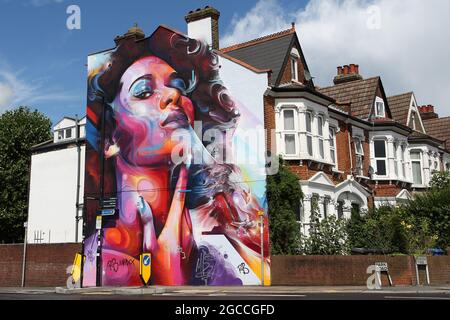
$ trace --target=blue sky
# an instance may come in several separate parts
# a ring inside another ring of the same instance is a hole
[[[207,5],[215,6],[221,13],[219,28],[223,44],[241,42],[289,27],[292,21],[296,22],[298,34],[310,68],[319,86],[330,85],[338,65],[358,63],[364,77],[381,75],[388,95],[411,91],[415,91],[420,104],[434,104],[441,115],[450,115],[450,106],[447,102],[447,93],[450,87],[450,62],[450,45],[442,41],[441,30],[449,30],[450,1],[430,0],[312,0],[170,0],[160,1],[138,0],[116,1],[97,0],[83,1],[51,0],[0,0],[0,36],[4,43],[0,47],[0,112],[21,105],[28,105],[43,112],[55,122],[65,115],[84,115],[86,102],[86,57],[90,53],[113,47],[113,38],[125,32],[136,21],[146,34],[150,34],[159,24],[165,24],[184,32],[186,28],[184,17],[188,11]],[[67,7],[76,3],[81,9],[81,30],[70,30],[66,29]],[[379,9],[381,22],[379,28],[368,28],[365,24],[372,6]],[[417,21],[433,21],[433,23],[417,23]]]
[[[165,24],[184,32],[186,28],[184,17],[188,11],[210,4],[221,12],[220,25],[221,31],[225,31],[233,18],[243,14],[255,5],[256,1],[229,0],[225,2],[213,0],[206,1],[198,0],[191,1],[179,0],[154,1],[142,0],[116,1],[97,0],[91,1],[31,0],[0,0],[0,34],[3,44],[0,48],[0,77],[9,79],[19,91],[11,103],[29,105],[45,113],[55,122],[65,115],[84,114],[86,100],[85,96],[86,84],[86,58],[88,54],[114,46],[113,37],[124,33],[136,21],[146,34],[150,34],[159,24]],[[77,4],[81,10],[81,30],[67,30],[66,25],[67,15],[66,10],[70,4]]]

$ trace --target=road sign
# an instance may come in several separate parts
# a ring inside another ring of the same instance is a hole
[[[102,229],[102,216],[100,215],[96,217],[96,230],[98,230]]]
[[[78,282],[80,278],[81,274],[81,270],[82,256],[80,253],[76,253],[73,264],[71,272],[71,275],[74,282]]]
[[[109,198],[106,198],[102,200],[100,204],[102,208],[116,208],[117,202],[117,198],[113,197]]]
[[[103,208],[99,210],[98,211],[98,215],[105,216],[114,216],[116,214],[117,210],[118,209],[112,208]]]
[[[425,256],[418,256],[420,257],[416,257],[416,264],[420,266],[424,266],[428,265],[427,261],[427,257]]]
[[[389,272],[388,265],[386,262],[376,262],[375,264],[377,271],[382,272]]]
[[[376,262],[375,264],[376,278],[378,282],[380,289],[382,284],[381,279],[381,274],[384,273],[387,275],[389,281],[389,285],[392,286],[393,286],[393,282],[391,277],[389,273],[388,264],[387,262]]]
[[[419,256],[415,258],[416,265],[415,267],[416,271],[417,285],[420,285],[419,272],[419,267],[425,267],[426,277],[426,284],[429,285],[430,285],[430,279],[428,265],[426,256]]]
[[[140,256],[140,274],[142,279],[144,283],[144,285],[147,285],[150,279],[151,275],[151,254],[149,253],[142,253]]]

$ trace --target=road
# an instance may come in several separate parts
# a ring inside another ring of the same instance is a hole
[[[101,294],[97,293],[71,294],[66,295],[53,293],[37,293],[33,294],[25,293],[0,293],[0,300],[173,300],[198,300],[203,301],[208,300],[229,301],[236,300],[243,301],[247,300],[260,301],[289,300],[374,300],[397,301],[419,301],[423,300],[430,301],[446,301],[450,302],[450,292],[422,293],[382,292],[338,292],[334,293],[324,292],[311,292],[313,293],[289,294],[228,294],[222,293],[200,294],[172,293],[167,293],[155,295],[121,295],[105,293]]]

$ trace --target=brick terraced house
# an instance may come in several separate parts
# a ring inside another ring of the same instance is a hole
[[[258,68],[272,70],[264,97],[265,127],[276,131],[276,150],[287,162],[293,172],[297,174],[305,196],[297,218],[303,232],[308,233],[312,206],[317,204],[322,218],[332,215],[339,217],[350,218],[352,211],[363,213],[373,206],[396,205],[409,199],[416,193],[427,189],[434,171],[450,170],[450,118],[439,119],[432,106],[419,107],[413,92],[390,97],[386,96],[381,77],[363,78],[359,71],[359,66],[354,64],[338,67],[332,86],[321,89],[315,86],[298,38],[294,24],[290,29],[243,43],[220,49],[220,52]],[[269,138],[268,144],[274,143]]]
[[[217,54],[221,65],[221,76],[234,96],[248,103],[250,107],[263,110],[265,130],[274,130],[275,136],[267,135],[266,144],[284,158],[292,171],[297,175],[305,196],[303,202],[298,204],[297,220],[303,233],[308,235],[312,207],[318,206],[321,218],[333,215],[339,218],[350,219],[352,212],[366,213],[370,208],[387,204],[396,205],[411,198],[417,192],[422,192],[427,189],[434,171],[450,170],[450,118],[439,118],[432,105],[420,106],[412,92],[390,97],[386,96],[381,77],[363,78],[359,71],[359,65],[353,64],[339,67],[330,87],[319,88],[315,85],[293,23],[289,29],[253,40],[223,48],[219,47],[218,21],[220,14],[215,8],[207,7],[189,13],[186,17],[188,37],[205,40]],[[51,196],[39,195],[43,205],[52,206]],[[30,221],[39,221],[39,212],[30,212]],[[77,201],[73,200],[73,210],[67,210],[67,215],[73,217]],[[30,194],[33,192],[33,172]],[[46,147],[52,150],[50,141]],[[64,132],[58,127],[55,132]],[[47,179],[46,184],[55,184]]]

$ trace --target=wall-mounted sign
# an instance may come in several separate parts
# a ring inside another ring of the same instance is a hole
[[[375,265],[376,276],[378,283],[378,284],[381,289],[382,283],[381,278],[381,274],[386,274],[388,278],[390,287],[391,286],[393,286],[393,282],[391,277],[389,273],[388,263],[386,262],[376,262]]]
[[[386,262],[377,262],[375,263],[376,269],[377,271],[382,272],[389,272],[388,265]]]
[[[109,198],[106,198],[102,200],[100,204],[102,208],[116,208],[117,202],[117,198],[113,197]]]
[[[427,257],[425,256],[420,256],[415,258],[415,266],[416,272],[417,284],[420,285],[419,271],[419,267],[421,268],[425,268],[426,276],[426,284],[429,285],[430,285],[430,278],[429,274]]]
[[[425,256],[418,256],[420,257],[416,257],[416,265],[422,266],[426,266],[428,265],[427,261],[427,257]]]

